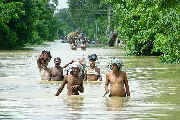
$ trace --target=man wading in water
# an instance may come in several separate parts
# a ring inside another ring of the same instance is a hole
[[[61,59],[58,57],[54,59],[54,62],[55,66],[50,69],[47,67],[52,57],[51,56],[50,51],[45,51],[46,50],[42,51],[42,52],[37,61],[37,64],[41,74],[41,80],[51,80],[58,81],[62,81],[64,77],[63,74],[63,68],[66,68],[68,65],[73,63],[73,61],[70,62],[62,67],[60,66],[61,62]]]
[[[51,73],[50,78],[50,80],[61,81],[63,81],[64,76],[63,75],[63,67],[60,66],[61,62],[61,59],[59,57],[55,57],[57,58],[54,58],[54,62],[55,66],[50,69],[50,75]]]
[[[102,78],[100,74],[100,68],[97,68],[95,64],[95,62],[97,59],[97,55],[95,54],[91,54],[93,55],[88,56],[90,65],[89,69],[88,67],[85,73],[85,79],[83,80],[92,81],[102,81]]]
[[[79,95],[79,92],[83,93],[84,92],[83,81],[83,80],[79,73],[81,68],[81,64],[78,62],[74,62],[72,65],[72,70],[70,75],[66,75],[64,78],[64,80],[62,84],[59,88],[57,92],[56,91],[56,96],[58,96],[62,91],[65,85],[67,84],[68,93],[66,93],[70,96],[71,95]]]
[[[122,71],[122,67],[123,65],[122,61],[121,61],[118,59],[113,59],[111,62],[110,69],[111,67],[112,72],[107,73],[106,75],[105,90],[106,92],[104,96],[108,93],[109,93],[108,85],[110,84],[110,93],[109,97],[113,96],[117,96],[122,97],[130,96],[130,94],[128,82],[126,73]]]
[[[38,67],[40,71],[41,76],[41,80],[50,80],[50,70],[51,69],[47,68],[48,64],[50,61],[52,57],[51,56],[50,51],[45,51],[45,50],[41,52],[41,54],[38,59],[37,62]]]
[[[63,68],[65,68],[69,65],[73,63],[73,61],[70,62],[62,67],[60,66],[61,62],[61,59],[59,57],[55,57],[57,58],[54,58],[54,62],[55,66],[50,69],[50,80],[57,81],[63,81],[64,76],[63,73]]]

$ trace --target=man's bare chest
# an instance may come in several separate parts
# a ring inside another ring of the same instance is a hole
[[[51,70],[51,74],[54,75],[61,75],[62,73],[62,69],[61,68],[57,69],[58,68],[54,68]]]
[[[82,79],[79,77],[69,77],[68,82],[69,84],[74,85],[81,85],[82,83]]]
[[[110,76],[110,83],[113,84],[122,84],[123,82],[123,76],[112,76],[114,75]]]

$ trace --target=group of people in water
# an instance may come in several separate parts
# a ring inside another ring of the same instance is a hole
[[[68,41],[70,45],[72,50],[75,50],[79,47],[83,50],[87,49],[86,48],[86,44],[88,40],[86,35],[83,33],[77,32],[73,32],[71,33],[70,33],[66,36],[68,37],[65,37],[67,41]]]
[[[83,81],[102,81],[102,77],[100,71],[100,67],[99,69],[96,65],[97,56],[96,54],[92,54],[88,56],[89,63],[90,67],[87,67],[85,63],[84,58],[74,59],[65,65],[61,67],[61,59],[58,57],[54,58],[54,67],[50,68],[47,67],[52,57],[50,53],[50,51],[42,51],[40,55],[37,60],[37,64],[41,74],[41,80],[47,80],[52,81],[50,80],[59,81],[63,81],[59,88],[58,89],[55,95],[57,96],[61,93],[64,88],[65,85],[67,84],[68,95],[79,95],[79,92],[83,93],[84,91]],[[121,60],[116,58],[112,60],[110,66],[111,72],[110,72],[106,74],[105,91],[106,91],[104,96],[109,93],[109,97],[113,96],[117,96],[122,97],[130,96],[130,92],[126,72],[123,72],[122,69],[123,64]],[[64,70],[66,70],[66,74],[64,74]],[[69,67],[71,69],[65,69]],[[109,90],[109,86],[110,84],[110,88]]]

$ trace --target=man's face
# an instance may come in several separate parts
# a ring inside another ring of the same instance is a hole
[[[110,66],[113,71],[118,71],[118,66],[115,64],[113,64]]]
[[[55,60],[54,63],[57,67],[58,66],[61,64],[61,61],[59,60]]]
[[[91,60],[88,62],[90,63],[90,67],[95,67],[95,61]]]
[[[73,66],[72,71],[74,75],[78,75],[78,74],[80,70],[78,67],[74,67]]]

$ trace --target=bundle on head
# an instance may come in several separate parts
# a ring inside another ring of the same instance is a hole
[[[50,53],[50,51],[49,51],[43,50],[45,51],[42,51],[38,59],[38,62],[40,66],[45,65],[47,65],[50,61],[52,57]]]

